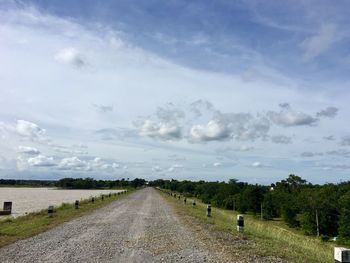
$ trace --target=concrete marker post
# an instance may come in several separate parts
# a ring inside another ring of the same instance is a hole
[[[211,204],[208,204],[207,207],[207,217],[211,217]]]
[[[51,218],[53,217],[54,211],[54,206],[50,205],[48,208],[48,217]]]
[[[79,200],[76,200],[75,203],[75,209],[78,209],[79,207]]]
[[[244,230],[244,216],[240,214],[238,215],[237,216],[237,231],[239,232],[243,232]]]
[[[4,202],[3,205],[3,211],[7,211],[10,215],[12,212],[12,201],[6,201],[8,202]]]

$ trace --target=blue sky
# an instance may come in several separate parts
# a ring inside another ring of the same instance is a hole
[[[55,179],[66,176],[90,176],[98,178],[126,178],[143,177],[148,179],[163,178],[219,180],[237,179],[254,183],[271,183],[295,173],[312,182],[319,183],[349,180],[350,130],[346,124],[350,114],[348,103],[350,96],[348,89],[350,64],[349,47],[349,1],[285,1],[22,1],[0,1],[0,80],[0,177]]]

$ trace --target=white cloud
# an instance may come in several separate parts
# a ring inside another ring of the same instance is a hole
[[[221,121],[217,120],[211,120],[205,125],[194,125],[190,130],[190,139],[196,142],[205,141],[222,140],[229,139],[232,137],[231,132],[227,126],[226,124]]]
[[[38,155],[38,156],[30,158],[27,161],[30,166],[43,167],[48,167],[55,166],[56,164],[53,158],[54,157],[49,157],[42,155]]]
[[[40,137],[45,134],[46,131],[38,126],[37,124],[28,121],[22,120],[17,120],[17,123],[15,128],[18,134],[25,137],[32,139],[34,139]]]
[[[120,168],[118,166],[117,168],[115,164],[113,168],[113,163],[112,165],[110,164],[98,157],[96,157],[91,161],[89,161],[87,166],[88,166],[87,170],[108,170]]]
[[[142,136],[150,137],[152,138],[166,140],[174,140],[181,139],[182,135],[181,128],[178,124],[174,122],[156,123],[150,120],[145,120],[143,124],[140,129],[139,134]]]
[[[301,44],[301,46],[304,50],[304,57],[305,61],[308,61],[313,59],[317,57],[326,51],[335,40],[337,28],[334,24],[325,24],[323,25],[322,25],[318,33],[312,36],[305,39]]]
[[[59,169],[64,170],[69,170],[90,171],[110,172],[114,172],[116,169],[120,169],[120,164],[113,162],[114,163],[109,163],[102,159],[98,157],[93,158],[95,159],[89,160],[82,160],[76,156],[72,156],[74,157],[63,158],[60,162],[58,166]]]
[[[214,167],[219,167],[223,165],[221,162],[216,162],[214,163],[213,164]]]
[[[86,65],[87,63],[86,61],[77,49],[73,48],[69,47],[71,48],[65,48],[57,52],[54,57],[55,60],[60,63],[67,64],[71,65],[77,68],[80,68]]]
[[[260,168],[265,166],[260,162],[254,162],[250,165],[255,168]]]
[[[87,163],[86,162],[81,160],[77,157],[71,157],[69,158],[63,158],[58,165],[58,168],[62,170],[73,170],[77,169],[78,170],[82,169],[86,169],[87,165]]]
[[[18,150],[21,154],[22,153],[33,155],[37,155],[40,154],[40,151],[37,149],[33,147],[23,146],[18,146]]]
[[[286,107],[280,105],[282,109],[281,110],[280,112],[270,111],[267,114],[271,121],[277,125],[284,126],[284,127],[297,126],[306,126],[315,125],[318,121],[318,119],[313,117],[310,115],[300,112],[296,112],[292,110],[290,106]]]

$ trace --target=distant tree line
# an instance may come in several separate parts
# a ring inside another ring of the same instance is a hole
[[[55,182],[55,186],[58,187],[66,189],[95,189],[116,188],[131,187],[136,188],[142,186],[146,184],[146,180],[138,178],[135,179],[130,181],[129,180],[125,180],[124,178],[120,180],[96,180],[92,178],[64,178]]]
[[[7,186],[26,187],[54,187],[55,185],[55,181],[45,180],[26,180],[8,179],[0,179],[0,186]]]
[[[138,178],[130,181],[128,179],[112,180],[96,180],[92,178],[65,178],[58,180],[27,180],[5,179],[0,179],[0,186],[16,186],[21,187],[19,186],[28,187],[57,187],[67,189],[87,189],[118,188],[129,187],[136,188],[142,186],[146,184],[146,180]]]
[[[350,240],[350,182],[346,182],[338,184],[314,185],[295,175],[291,175],[286,179],[269,186],[247,184],[233,179],[228,182],[210,182],[200,181],[196,182],[188,181],[166,180],[156,180],[150,183],[150,185],[179,192],[185,195],[197,197],[206,203],[211,203],[219,208],[233,209],[242,213],[249,213],[262,215],[264,219],[269,220],[276,218],[282,218],[290,227],[297,228],[301,228],[307,235],[319,235],[326,239],[329,237],[338,236],[342,240]]]

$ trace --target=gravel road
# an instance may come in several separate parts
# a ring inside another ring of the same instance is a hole
[[[244,262],[240,260],[236,260],[226,253],[221,252],[219,246],[211,246],[209,242],[202,239],[198,233],[186,224],[182,223],[173,210],[160,194],[152,188],[145,188],[110,204],[90,214],[63,224],[53,229],[28,239],[19,241],[0,250],[0,262],[127,262],[140,262],[144,263],[153,262]]]

